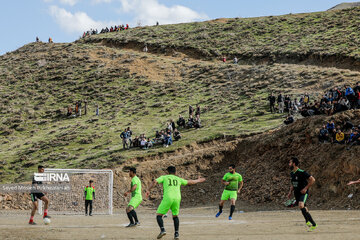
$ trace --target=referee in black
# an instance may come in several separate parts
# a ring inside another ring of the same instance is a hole
[[[315,230],[317,226],[315,222],[309,212],[306,206],[306,202],[308,198],[309,188],[315,183],[315,178],[305,171],[299,168],[299,161],[296,157],[292,157],[289,162],[289,166],[291,170],[290,177],[291,175],[291,183],[292,185],[288,194],[288,198],[290,199],[293,191],[294,192],[294,196],[296,200],[296,205],[298,205],[305,219],[305,221],[310,231]]]

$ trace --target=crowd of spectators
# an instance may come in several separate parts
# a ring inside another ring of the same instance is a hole
[[[324,92],[323,96],[319,99],[312,102],[309,93],[302,94],[299,99],[295,97],[288,95],[284,95],[280,92],[277,97],[272,93],[268,98],[270,110],[271,113],[288,113],[287,119],[283,122],[286,124],[290,124],[294,122],[294,115],[297,113],[301,114],[304,117],[309,117],[309,116],[325,114],[329,116],[339,112],[344,111],[351,109],[360,109],[360,81],[353,88],[349,85],[345,85],[342,89],[341,87],[336,87],[328,90]]]
[[[339,123],[335,123],[334,119],[332,118],[331,120],[323,124],[322,128],[319,131],[318,138],[320,143],[346,144],[348,145],[347,149],[349,149],[354,145],[360,145],[360,124],[359,126],[355,126],[349,119],[345,119],[343,122]]]
[[[201,106],[197,105],[195,110],[190,104],[189,107],[189,118],[187,122],[185,120],[183,116],[179,114],[179,118],[177,121],[177,127],[173,119],[166,123],[166,128],[162,130],[156,131],[155,136],[152,140],[144,134],[139,135],[141,136],[136,136],[132,139],[133,132],[131,131],[130,127],[126,128],[120,135],[121,140],[122,138],[123,149],[130,149],[130,147],[137,147],[143,149],[147,149],[151,148],[156,145],[162,145],[165,147],[172,145],[173,141],[177,141],[181,139],[181,134],[179,129],[194,128],[201,128],[200,111],[200,107]],[[193,116],[194,112],[196,116],[194,120]]]
[[[82,38],[85,38],[87,36],[95,35],[99,33],[101,34],[104,33],[112,32],[116,32],[125,30],[129,29],[129,25],[127,24],[125,25],[119,25],[111,26],[109,29],[108,27],[104,28],[99,32],[98,31],[97,29],[90,29],[89,31],[85,31],[82,36]]]

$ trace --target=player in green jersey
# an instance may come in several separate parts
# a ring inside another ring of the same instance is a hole
[[[93,185],[92,186],[93,180],[90,180],[89,182],[89,186],[86,186],[84,191],[85,205],[85,214],[87,217],[88,210],[88,206],[89,208],[89,216],[92,216],[93,200],[95,200],[95,189]]]
[[[237,194],[239,194],[243,186],[243,181],[242,176],[238,173],[235,172],[235,166],[236,165],[233,164],[229,165],[229,172],[225,174],[221,181],[225,186],[225,188],[222,194],[220,203],[219,204],[219,211],[216,215],[217,218],[221,215],[222,211],[225,201],[230,200],[231,202],[231,206],[230,211],[229,220],[232,220],[232,216],[235,209],[235,205],[237,198]]]
[[[161,176],[153,181],[146,192],[146,197],[149,197],[151,189],[157,184],[163,184],[163,198],[157,210],[157,215],[156,219],[161,231],[157,238],[159,239],[166,235],[166,232],[164,226],[163,220],[163,216],[171,209],[173,217],[175,231],[174,235],[174,239],[179,239],[179,220],[178,216],[180,208],[181,196],[181,186],[191,185],[203,182],[205,181],[205,178],[200,178],[200,177],[196,180],[186,180],[179,177],[175,175],[176,173],[176,168],[173,166],[168,166],[167,170],[169,174]]]
[[[137,217],[135,210],[140,204],[142,202],[141,183],[140,179],[136,176],[136,168],[130,168],[129,175],[132,178],[130,190],[125,193],[125,197],[127,197],[131,192],[131,199],[126,209],[126,212],[128,217],[130,221],[130,224],[126,227],[132,227],[136,226],[140,224]]]

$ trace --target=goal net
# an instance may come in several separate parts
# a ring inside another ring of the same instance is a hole
[[[89,185],[89,180],[93,180],[93,185],[95,189],[95,200],[93,200],[93,205],[92,214],[112,214],[113,210],[113,174],[112,170],[77,169],[54,169],[46,168],[44,173],[53,173],[54,176],[58,175],[65,174],[69,177],[69,181],[63,182],[63,184],[67,184],[71,187],[69,191],[60,191],[47,193],[50,203],[48,208],[49,210],[49,214],[71,214],[73,215],[85,213],[85,202],[84,193],[85,187]],[[39,214],[42,214],[44,205],[40,199],[39,202]]]

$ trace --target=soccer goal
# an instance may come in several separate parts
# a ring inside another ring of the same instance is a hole
[[[89,184],[89,180],[94,180],[93,185],[95,189],[95,199],[93,202],[93,214],[113,214],[113,171],[111,170],[78,169],[57,169],[45,168],[43,173],[53,173],[53,175],[67,174],[69,177],[69,181],[62,183],[70,185],[71,189],[70,191],[46,193],[50,201],[49,210],[49,214],[66,214],[75,215],[84,214],[85,210],[84,190]],[[39,214],[42,214],[43,210],[43,205],[42,201],[39,201]]]

